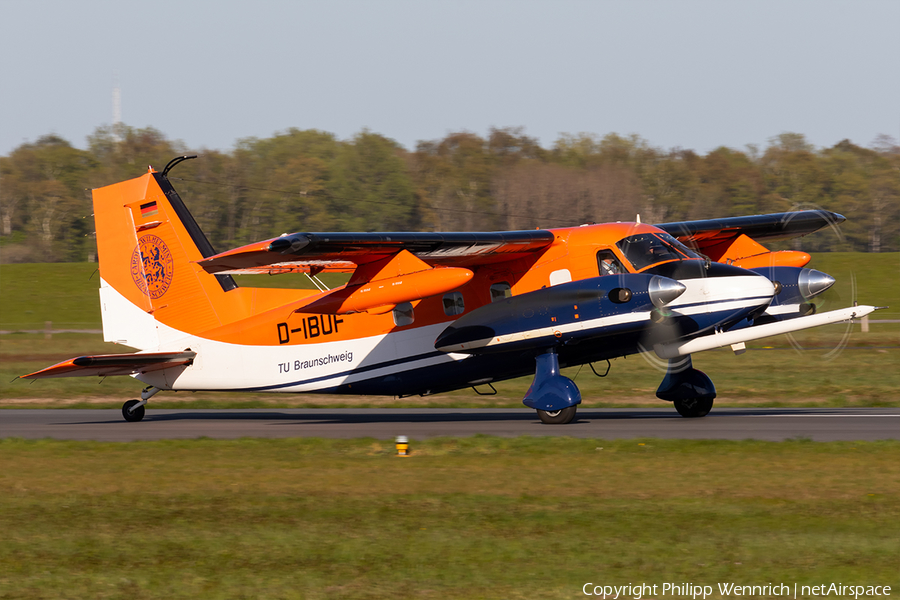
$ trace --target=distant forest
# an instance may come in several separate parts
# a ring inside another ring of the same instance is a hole
[[[549,150],[516,128],[492,129],[486,137],[467,132],[453,133],[439,140],[421,142],[410,152],[387,137],[365,130],[345,142],[324,131],[291,129],[268,138],[241,139],[231,152],[191,149],[152,128],[140,129],[120,125],[97,128],[82,151],[54,134],[20,146],[0,160],[0,262],[58,262],[95,260],[90,189],[142,175],[150,164],[159,171],[174,156],[199,153],[199,158],[177,166],[169,177],[218,251],[296,231],[450,231],[548,228],[640,218],[650,223],[822,208],[846,215],[840,234],[817,234],[792,244],[805,250],[849,250],[879,252],[900,250],[900,148],[892,138],[882,135],[867,149],[845,140],[830,148],[816,149],[799,133],[785,133],[772,139],[765,149],[749,146],[744,151],[721,147],[703,156],[691,150],[655,148],[639,136],[562,135]]]

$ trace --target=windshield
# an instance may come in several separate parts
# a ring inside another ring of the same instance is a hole
[[[704,257],[688,247],[674,237],[667,233],[658,233],[657,236],[673,247],[687,258],[694,259],[703,259]]]
[[[669,234],[662,232],[658,233],[647,233],[630,236],[619,241],[616,245],[624,254],[637,272],[649,266],[668,261],[689,259],[699,259],[699,256]]]

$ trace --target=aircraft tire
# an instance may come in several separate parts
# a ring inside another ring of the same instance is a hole
[[[124,403],[122,407],[122,413],[125,420],[129,422],[137,422],[142,420],[145,415],[145,406],[141,406],[131,412],[127,409],[139,403],[139,400],[133,399]]]
[[[697,418],[706,416],[710,411],[713,405],[714,399],[712,398],[705,399],[701,398],[692,398],[681,400],[675,400],[674,405],[678,413],[682,416],[688,418]]]
[[[537,410],[537,413],[543,424],[566,424],[570,423],[574,420],[576,413],[576,407],[575,405],[556,411],[549,411]]]

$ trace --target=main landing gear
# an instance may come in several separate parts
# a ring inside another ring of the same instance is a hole
[[[581,402],[580,392],[573,381],[559,373],[558,357],[554,348],[536,357],[536,368],[535,377],[523,401],[525,405],[535,409],[541,421],[546,424],[567,424],[573,421],[575,417],[577,404]]]
[[[673,402],[675,408],[680,415],[687,418],[696,418],[705,416],[711,411],[716,393],[714,384],[706,374],[693,368],[690,355],[683,357],[669,360],[667,373],[660,385],[656,394],[658,398]]]
[[[571,406],[559,410],[551,411],[537,410],[537,413],[541,421],[546,424],[568,424],[574,420],[576,413],[576,406]]]
[[[573,381],[559,373],[559,362],[555,349],[550,349],[536,357],[536,370],[534,379],[523,400],[525,405],[535,409],[542,423],[547,424],[559,425],[571,423],[575,419],[577,407],[581,402],[580,392]],[[701,371],[693,368],[690,355],[669,360],[667,372],[656,393],[660,399],[673,402],[675,408],[680,415],[687,418],[697,418],[706,416],[712,408],[716,394],[715,386],[708,376]]]
[[[149,399],[161,390],[153,386],[149,386],[141,392],[141,400],[134,399],[126,401],[122,407],[122,414],[125,420],[129,422],[139,422],[145,417],[145,406]]]

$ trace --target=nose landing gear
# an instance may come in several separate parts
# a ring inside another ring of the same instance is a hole
[[[711,398],[688,398],[690,399],[676,400],[673,401],[675,408],[680,415],[687,418],[694,418],[706,416],[710,411],[713,405],[714,400]]]

